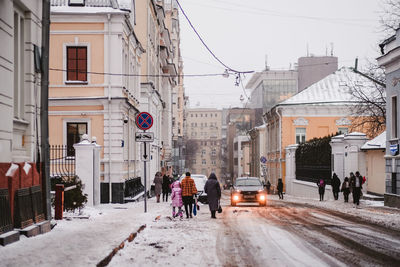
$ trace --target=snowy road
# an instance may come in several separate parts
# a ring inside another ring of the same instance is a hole
[[[161,264],[165,265],[210,266],[400,266],[400,232],[364,222],[354,217],[335,211],[330,211],[306,205],[274,200],[270,200],[268,207],[259,207],[255,205],[241,205],[237,207],[229,207],[228,202],[228,197],[224,195],[223,204],[223,212],[217,220],[210,220],[207,206],[203,206],[199,215],[191,220],[181,220],[163,216],[158,220],[151,223],[133,242],[129,244],[115,256],[109,266],[153,266]]]

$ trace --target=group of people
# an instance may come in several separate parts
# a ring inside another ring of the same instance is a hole
[[[331,183],[333,195],[335,200],[338,200],[339,196],[339,192],[343,192],[344,202],[348,202],[349,194],[352,193],[353,197],[353,204],[359,205],[360,198],[362,194],[362,186],[365,181],[365,177],[362,177],[358,170],[356,173],[351,172],[350,177],[345,177],[342,184],[340,180],[336,173],[333,173]],[[318,189],[319,191],[320,201],[323,201],[324,197],[326,182],[322,177],[317,183]]]
[[[159,172],[157,172],[154,179],[155,189],[155,194],[158,202],[160,202],[160,196],[162,191],[164,200],[164,192],[166,192],[165,201],[168,202],[168,193],[171,189],[172,211],[172,216],[183,218],[182,206],[184,206],[185,212],[188,219],[193,217],[193,203],[195,206],[194,200],[198,191],[197,190],[195,183],[191,176],[190,172],[186,172],[185,176],[180,183],[180,180],[171,181],[167,175],[163,175]],[[204,191],[207,195],[208,199],[209,207],[211,214],[211,218],[216,218],[216,213],[220,206],[221,190],[220,185],[215,174],[211,173],[204,187]]]

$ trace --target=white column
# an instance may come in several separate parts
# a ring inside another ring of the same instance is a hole
[[[286,193],[289,194],[293,194],[292,189],[292,185],[293,181],[296,177],[295,174],[296,168],[295,157],[295,153],[297,149],[298,145],[296,144],[294,145],[289,145],[289,146],[285,148],[286,154],[285,160],[286,168],[286,174],[285,178],[286,188]]]
[[[95,143],[91,143],[88,139],[88,137],[86,134],[82,136],[82,140],[79,144],[74,144],[75,152],[76,174],[82,182],[83,188],[83,193],[87,195],[87,205],[90,206],[96,205],[100,203],[100,146]]]

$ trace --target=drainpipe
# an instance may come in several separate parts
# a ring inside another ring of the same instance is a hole
[[[111,173],[112,168],[111,154],[112,156],[111,149],[111,99],[112,101],[111,94],[111,78],[112,77],[108,76],[108,133],[109,159],[109,203],[113,202],[112,201],[112,194]],[[111,55],[111,14],[107,14],[108,26],[108,36],[107,40],[108,44],[108,69],[110,73]]]
[[[279,175],[282,180],[282,167],[281,163],[282,159],[282,151],[281,153],[282,147],[282,134],[281,127],[282,127],[281,123],[282,118],[278,110],[278,108],[276,108],[275,111],[279,118],[279,150],[279,165],[280,175]]]

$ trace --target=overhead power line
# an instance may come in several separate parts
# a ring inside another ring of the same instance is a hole
[[[84,73],[96,75],[111,76],[135,77],[167,77],[165,78],[172,77],[208,77],[223,76],[226,74],[224,73],[215,73],[195,74],[182,74],[178,75],[164,74],[131,74],[117,73],[103,72],[83,71],[76,71],[79,73]],[[67,72],[67,69],[49,68],[49,69],[50,71]]]
[[[212,51],[208,46],[200,35],[195,28],[188,17],[180,4],[178,0],[176,0],[177,4],[178,4],[179,8],[184,16],[188,22],[190,26],[197,36],[201,42],[204,46],[215,59],[228,70],[237,73],[252,73],[255,71],[239,71],[232,68],[227,65],[218,58]]]

